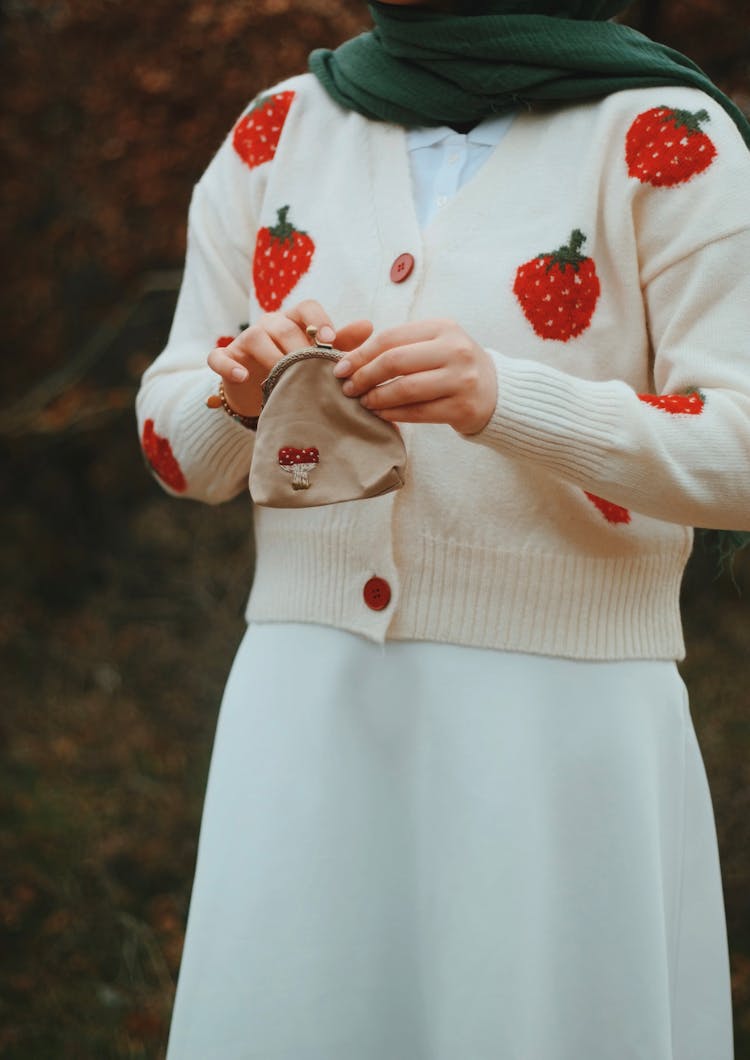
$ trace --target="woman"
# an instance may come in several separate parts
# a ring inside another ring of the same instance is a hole
[[[262,379],[282,355],[305,345],[308,324],[347,354],[334,370],[347,394],[401,429],[409,457],[405,488],[380,498],[299,511],[255,509],[257,563],[244,637],[225,691],[211,765],[192,900],[168,1053],[170,1060],[453,1059],[730,1060],[732,1045],[726,933],[710,794],[676,661],[684,655],[677,596],[695,525],[750,531],[750,358],[743,307],[750,295],[747,127],[735,109],[688,61],[607,20],[626,5],[617,2],[481,4],[372,4],[378,31],[311,58],[312,73],[278,84],[242,115],[197,186],[191,206],[185,277],[168,346],[145,375],[137,406],[144,451],[168,490],[216,504],[246,490]]]

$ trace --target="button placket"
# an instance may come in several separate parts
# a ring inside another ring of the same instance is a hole
[[[377,257],[378,274],[372,290],[372,304],[378,308],[373,314],[378,327],[385,327],[389,322],[409,320],[418,289],[422,265],[422,233],[415,208],[405,130],[383,123],[373,123],[368,135],[369,169],[375,208],[374,213],[380,252]]]
[[[467,155],[466,137],[459,134],[455,134],[447,138],[440,145],[441,158],[439,167],[436,174],[434,187],[435,197],[435,203],[438,209],[442,209],[456,193],[458,189],[461,175]]]

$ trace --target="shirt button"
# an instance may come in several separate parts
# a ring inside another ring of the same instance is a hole
[[[363,589],[363,595],[366,605],[371,609],[375,611],[381,611],[387,607],[391,598],[391,590],[389,584],[385,579],[376,576],[369,579],[366,583]]]
[[[448,157],[448,164],[452,166],[456,164],[459,160],[460,156],[458,153],[451,153]]]
[[[438,195],[436,201],[437,206],[441,208],[445,206],[448,201],[448,197],[444,195]]]
[[[393,283],[400,283],[406,280],[413,271],[415,264],[415,260],[412,254],[405,252],[398,256],[393,263],[390,272],[390,277]]]

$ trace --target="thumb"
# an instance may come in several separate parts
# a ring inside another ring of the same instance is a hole
[[[369,338],[374,330],[374,326],[372,322],[368,320],[360,320],[351,323],[343,327],[336,332],[335,347],[343,352],[347,352],[356,348]]]

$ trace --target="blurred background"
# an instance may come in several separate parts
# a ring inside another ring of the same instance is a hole
[[[6,270],[1,296],[5,351],[0,363],[0,477],[3,511],[0,575],[5,601],[0,617],[2,672],[0,799],[0,1057],[16,1060],[155,1060],[163,1055],[191,885],[203,793],[221,689],[243,628],[242,613],[252,572],[248,498],[214,509],[166,497],[143,468],[132,407],[140,373],[165,342],[178,289],[190,190],[240,112],[258,90],[305,67],[310,48],[335,44],[368,25],[365,4],[332,0],[171,0],[6,0],[0,11],[0,75],[3,87],[3,193],[0,197],[0,235]],[[732,576],[718,575],[711,552],[698,551],[691,562],[684,592],[688,654],[683,670],[714,799],[723,870],[732,961],[738,1060],[750,1058],[750,715],[750,556],[739,557]],[[633,6],[627,20],[693,57],[750,112],[750,13],[738,0],[665,0]]]

